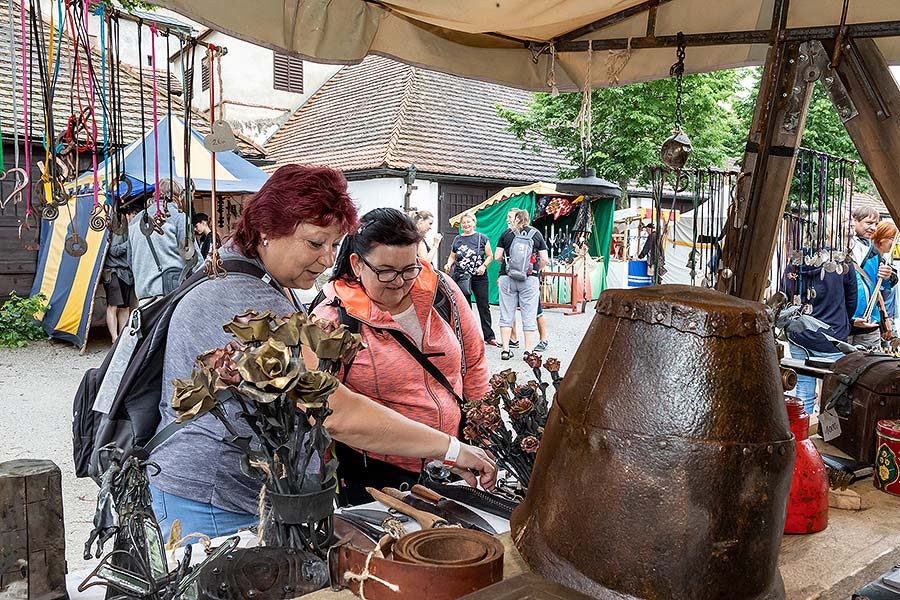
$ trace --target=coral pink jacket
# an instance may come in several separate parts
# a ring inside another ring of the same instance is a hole
[[[347,312],[361,322],[360,332],[367,347],[357,354],[343,381],[348,388],[417,421],[454,436],[458,435],[461,411],[454,397],[439,383],[390,335],[375,329],[394,329],[405,333],[389,313],[376,306],[358,285],[339,281],[328,283],[323,290],[326,298],[312,312],[317,317],[338,322],[338,310],[332,304],[337,297]],[[423,325],[423,344],[421,350],[441,371],[452,385],[456,393],[466,399],[481,399],[489,390],[489,378],[483,340],[474,316],[458,286],[448,278],[444,279],[453,293],[458,310],[466,361],[466,375],[461,374],[461,349],[454,328],[432,307],[438,289],[438,277],[444,277],[426,263],[410,292],[417,316]],[[422,460],[418,459],[370,454],[370,456],[416,473],[422,468]]]

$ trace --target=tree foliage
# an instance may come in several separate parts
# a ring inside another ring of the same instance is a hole
[[[587,166],[595,168],[599,176],[618,183],[622,187],[632,181],[647,183],[646,166],[660,164],[659,149],[663,141],[670,136],[675,122],[676,86],[674,78],[592,91],[592,148],[586,159]],[[723,166],[728,158],[734,157],[734,141],[739,122],[737,115],[730,105],[741,86],[743,70],[731,70],[707,74],[689,75],[684,77],[683,108],[683,128],[693,142],[694,151],[687,165],[696,167]],[[498,107],[501,115],[510,122],[509,129],[523,141],[523,146],[537,149],[538,139],[560,149],[576,167],[559,173],[564,177],[575,175],[582,163],[579,132],[575,124],[582,100],[580,92],[555,95],[537,93],[525,113]]]

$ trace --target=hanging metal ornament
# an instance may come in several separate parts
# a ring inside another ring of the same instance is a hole
[[[671,136],[663,142],[660,151],[660,156],[663,163],[671,169],[679,170],[684,167],[693,149],[691,141],[682,129],[682,112],[683,78],[685,67],[685,49],[683,32],[679,32],[677,38],[677,60],[670,69],[670,76],[676,78],[676,124]]]

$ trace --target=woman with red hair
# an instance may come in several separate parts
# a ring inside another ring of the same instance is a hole
[[[346,180],[339,172],[323,167],[289,165],[278,169],[244,208],[234,234],[219,252],[224,260],[246,261],[262,277],[232,270],[228,276],[207,280],[190,290],[177,305],[171,317],[163,369],[163,389],[160,401],[161,429],[177,418],[171,406],[174,378],[189,378],[197,356],[232,341],[221,325],[250,308],[286,315],[305,308],[293,298],[293,288],[309,289],[325,270],[333,265],[342,237],[358,227],[356,209],[348,194]],[[180,519],[182,531],[222,536],[257,523],[260,483],[240,472],[241,451],[224,441],[230,435],[214,416],[207,414],[194,419],[157,448],[151,457],[162,469],[152,480],[153,509],[166,538],[174,520]],[[336,440],[378,453],[432,459],[445,457],[450,443],[446,434],[405,417],[341,386],[329,399],[333,411],[324,424]],[[456,464],[478,472],[490,482],[497,471],[494,462],[481,450],[464,444]],[[241,419],[229,418],[241,435],[253,435]],[[225,401],[222,407],[231,418],[240,409],[234,400]]]

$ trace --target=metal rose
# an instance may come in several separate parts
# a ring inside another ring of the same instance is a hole
[[[266,403],[274,401],[279,395],[289,391],[293,388],[304,368],[300,360],[293,358],[291,351],[285,344],[276,340],[268,340],[258,347],[245,350],[236,360],[237,369],[243,380],[240,386],[240,390],[260,402]]]
[[[290,315],[284,316],[271,327],[270,338],[281,342],[288,346],[296,346],[300,344],[301,336],[300,332],[302,327],[308,322],[308,318],[303,312],[297,312]]]
[[[528,454],[533,454],[537,452],[540,445],[540,441],[537,437],[533,436],[525,436],[520,442],[520,447],[522,451]]]
[[[362,339],[360,335],[351,333],[345,325],[336,326],[333,322],[323,319],[318,319],[303,325],[300,329],[300,339],[302,343],[312,349],[320,360],[350,362],[362,345]]]
[[[552,358],[547,358],[544,362],[544,367],[548,372],[553,373],[558,373],[561,367],[561,364],[559,360],[551,357]]]
[[[521,397],[516,397],[509,405],[507,409],[511,418],[517,419],[520,418],[534,409],[534,404],[530,399]]]
[[[516,384],[517,376],[516,372],[511,369],[505,369],[499,373],[507,382],[510,386]]]
[[[223,325],[224,330],[234,335],[243,342],[247,343],[252,342],[262,342],[270,338],[271,331],[270,323],[275,318],[275,314],[270,311],[265,311],[261,313],[253,309],[249,309]]]
[[[197,357],[197,364],[208,369],[215,375],[213,379],[213,389],[217,391],[238,386],[242,379],[237,367],[234,357],[244,351],[247,348],[238,342],[233,340],[224,347],[213,349]]]
[[[530,399],[534,398],[537,390],[533,387],[529,385],[521,385],[516,387],[515,392],[515,396],[517,397]]]
[[[174,392],[171,404],[177,415],[176,421],[180,423],[188,419],[192,419],[209,411],[216,405],[217,401],[213,391],[213,380],[215,376],[209,369],[202,367],[194,370],[191,379],[173,379]]]
[[[480,412],[484,427],[491,431],[495,430],[502,421],[501,414],[499,408],[485,404],[480,407]]]
[[[508,391],[509,387],[509,383],[502,373],[497,373],[492,375],[489,382],[491,387],[494,392],[500,393],[504,393]]]
[[[496,391],[492,391],[487,393],[482,400],[483,403],[492,406],[499,406],[501,402],[501,397]]]
[[[467,423],[474,425],[479,425],[483,424],[484,420],[482,413],[480,409],[482,405],[471,408],[466,414],[466,419]]]
[[[310,409],[321,408],[327,399],[339,386],[339,381],[332,375],[324,371],[314,370],[303,373],[297,381],[295,386],[288,392],[288,397],[300,406]]]
[[[466,440],[473,441],[478,437],[478,433],[476,427],[472,425],[466,425],[463,430],[463,436]]]
[[[540,369],[542,365],[542,357],[538,354],[534,352],[526,352],[523,357],[525,362],[533,369]]]

